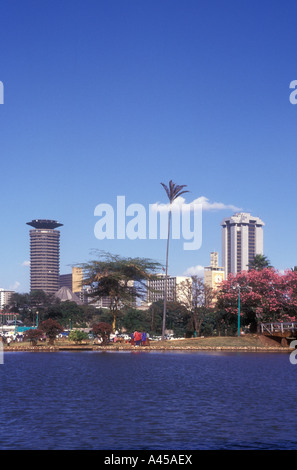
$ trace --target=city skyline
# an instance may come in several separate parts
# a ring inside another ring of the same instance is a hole
[[[36,230],[30,230],[30,260],[27,265],[30,266],[30,290],[41,289],[48,293],[56,293],[61,286],[67,286],[71,281],[71,290],[74,292],[72,285],[72,279],[75,275],[74,285],[80,276],[80,287],[83,277],[82,268],[71,266],[71,271],[60,275],[60,231],[53,230],[64,225],[54,220],[39,219],[35,219],[26,223]],[[259,241],[259,234],[253,241],[253,251],[242,252],[245,261],[251,261],[256,254],[263,254],[263,221],[256,217],[251,216],[251,214],[242,212],[236,212],[230,218],[226,218],[221,221],[222,238],[221,253],[220,257],[223,265],[227,262],[228,255],[225,251],[228,244],[226,235],[224,231],[231,221],[234,226],[240,227],[241,232],[245,225],[255,224],[261,228],[261,235]],[[191,273],[191,268],[187,271],[188,276],[184,275],[173,275],[169,273],[169,277],[182,279],[190,278],[193,274],[205,279],[205,271],[210,268],[206,265],[203,266],[196,266]],[[239,267],[238,260],[232,268],[230,263],[229,272],[235,273],[248,269],[248,264],[242,260]],[[220,270],[224,269],[223,267],[218,268],[219,256],[219,252],[210,252],[213,268]],[[232,250],[236,256],[237,247],[231,243]],[[157,232],[159,232],[162,219],[158,219]],[[249,250],[244,241],[242,249]],[[170,242],[172,243],[174,237],[172,230]],[[47,274],[48,269],[54,269],[51,274]],[[225,268],[225,280],[228,275],[226,266]],[[52,238],[54,235],[57,240],[53,241]],[[178,208],[181,203],[177,202]],[[174,203],[172,210],[174,214]],[[246,243],[251,244],[247,239]],[[229,263],[231,262],[232,255],[230,258]],[[53,283],[53,278],[57,279]],[[162,272],[159,276],[163,277]]]
[[[30,291],[29,242],[27,221],[40,218],[63,221],[60,245],[60,274],[70,274],[72,267],[95,257],[93,250],[101,250],[127,257],[147,257],[165,264],[166,240],[98,240],[93,231],[98,218],[93,214],[98,204],[109,204],[115,208],[118,196],[125,196],[128,204],[167,204],[167,197],[160,183],[171,180],[190,191],[183,200],[188,204],[197,200],[203,203],[201,249],[185,252],[182,240],[172,240],[169,254],[169,275],[176,276],[194,274],[209,264],[210,252],[218,252],[221,264],[221,221],[237,212],[248,212],[264,221],[264,254],[275,268],[281,271],[297,265],[295,197],[297,106],[290,102],[290,83],[297,79],[295,41],[296,3],[290,0],[284,5],[281,1],[245,2],[213,2],[190,0],[186,3],[177,0],[123,1],[94,0],[52,1],[17,0],[5,3],[0,20],[0,39],[2,46],[0,81],[4,88],[5,102],[0,102],[1,210],[0,288],[22,292]]]

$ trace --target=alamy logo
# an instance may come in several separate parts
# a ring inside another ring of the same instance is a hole
[[[0,81],[0,104],[4,104],[4,87],[3,82]]]
[[[94,215],[101,218],[96,223],[94,229],[95,237],[100,240],[107,239],[125,239],[126,237],[131,240],[142,239],[148,239],[152,240],[161,239],[167,239],[168,235],[168,218],[170,212],[171,220],[171,235],[172,239],[182,239],[186,240],[183,245],[184,250],[198,250],[202,244],[202,204],[196,202],[188,204],[182,203],[183,199],[175,201],[171,206],[168,204],[149,204],[148,215],[146,208],[141,204],[134,203],[126,206],[125,196],[117,196],[116,212],[110,204],[103,203],[97,205],[94,211]]]
[[[290,355],[289,359],[291,364],[296,365],[297,363],[296,354],[297,356],[297,349],[296,349],[290,353]],[[297,346],[297,341],[295,340],[290,342],[290,348],[296,348]]]
[[[290,95],[289,99],[291,104],[297,104],[297,80],[292,80],[289,87],[290,89],[294,89],[290,94]]]

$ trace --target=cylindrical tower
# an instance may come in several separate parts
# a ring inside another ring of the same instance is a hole
[[[63,225],[53,220],[37,219],[27,223],[27,225],[34,227],[34,230],[30,230],[30,290],[42,290],[48,294],[57,292],[59,289],[59,269],[60,247],[60,232],[54,229]]]

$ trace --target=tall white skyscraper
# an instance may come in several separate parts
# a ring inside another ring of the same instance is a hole
[[[263,228],[264,224],[262,220],[257,217],[253,217],[250,213],[235,213],[232,217],[223,219],[222,224],[222,264],[224,268],[226,279],[229,273],[235,274],[248,269],[249,264],[254,258],[256,254],[263,254]]]

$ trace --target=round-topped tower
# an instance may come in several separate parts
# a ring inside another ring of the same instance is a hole
[[[55,229],[63,225],[55,220],[41,219],[34,219],[26,224],[35,228],[30,231],[30,290],[43,290],[46,294],[56,293],[59,289],[60,240],[60,231]]]
[[[30,222],[27,222],[27,225],[29,225],[37,229],[54,229],[58,227],[62,226],[64,225],[54,220],[42,219],[35,219]]]

